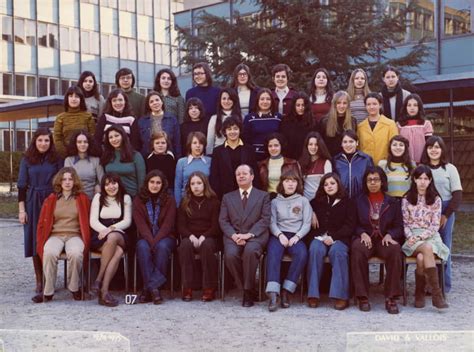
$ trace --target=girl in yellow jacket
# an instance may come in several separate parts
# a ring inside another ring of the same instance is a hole
[[[372,92],[367,95],[364,100],[366,108],[369,116],[357,126],[357,132],[360,144],[360,150],[372,157],[374,164],[377,165],[379,161],[387,158],[389,143],[392,137],[399,134],[398,129],[394,121],[381,114],[383,100],[379,93]]]

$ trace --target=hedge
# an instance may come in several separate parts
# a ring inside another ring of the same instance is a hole
[[[10,174],[10,152],[0,152],[0,182],[10,182],[11,175]],[[19,168],[20,162],[23,152],[12,152],[13,166],[13,182],[16,182],[18,178]]]

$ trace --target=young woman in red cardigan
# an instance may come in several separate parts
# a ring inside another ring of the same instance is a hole
[[[84,257],[88,254],[90,239],[89,217],[90,201],[86,194],[82,192],[82,187],[79,177],[73,167],[63,167],[55,176],[53,180],[53,193],[48,196],[42,206],[37,228],[37,252],[43,262],[43,270],[45,283],[43,293],[31,298],[36,304],[45,301],[52,301],[57,273],[57,260],[64,250],[68,258],[67,263],[68,288],[71,292],[75,300],[81,300],[80,285],[80,275]]]
[[[139,297],[139,302],[144,303],[153,301],[154,304],[159,304],[163,301],[160,293],[160,289],[167,280],[166,275],[170,256],[176,246],[176,240],[174,230],[174,226],[176,214],[176,203],[173,197],[167,192],[168,184],[166,177],[160,170],[153,170],[146,175],[145,180],[138,194],[133,201],[133,217],[138,233],[139,239],[136,246],[136,253],[143,282],[143,290]]]

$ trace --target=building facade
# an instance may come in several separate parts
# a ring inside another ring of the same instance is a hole
[[[107,96],[111,89],[115,88],[115,73],[119,68],[128,67],[135,73],[136,79],[135,88],[144,95],[152,88],[156,72],[165,67],[177,70],[177,55],[173,13],[183,10],[183,0],[0,0],[0,103],[31,98],[63,94],[71,84],[76,83],[81,72],[87,70],[94,72],[99,83],[103,95]],[[14,122],[15,134],[9,132],[7,123],[0,123],[0,150],[10,150],[10,137],[13,150],[23,150],[29,141],[29,131],[36,128],[39,124],[54,120],[53,116],[38,120]]]

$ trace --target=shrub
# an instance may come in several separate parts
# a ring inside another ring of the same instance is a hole
[[[0,182],[10,182],[11,175],[10,174],[10,152],[0,152]],[[12,152],[13,168],[13,182],[16,182],[18,178],[19,168],[20,162],[23,152]]]

